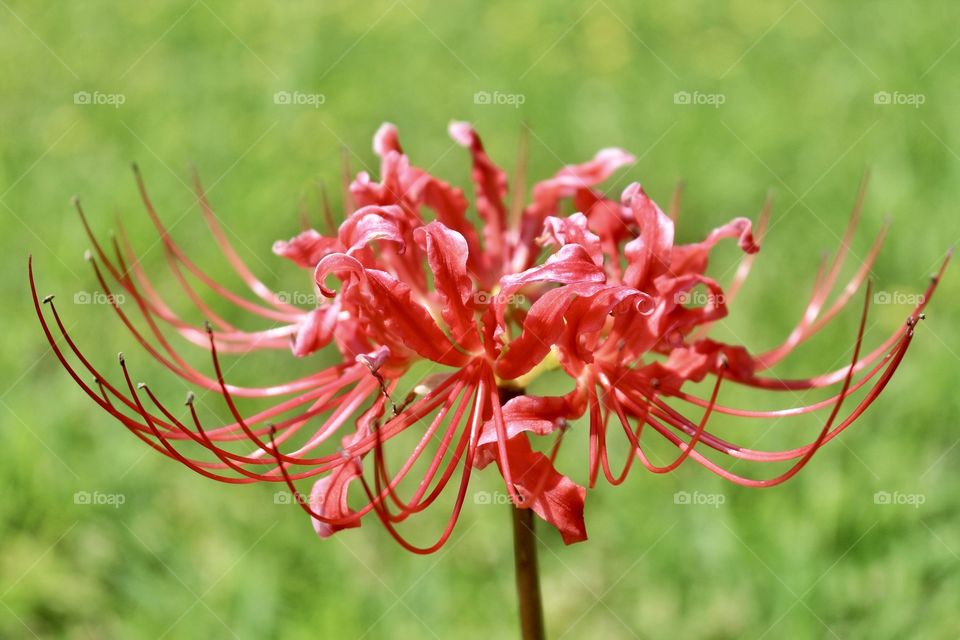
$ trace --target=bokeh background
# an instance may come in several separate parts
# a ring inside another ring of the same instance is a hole
[[[735,214],[755,217],[768,191],[774,196],[773,223],[751,279],[718,335],[762,352],[785,337],[801,313],[821,255],[837,248],[861,175],[873,172],[863,219],[845,275],[853,272],[887,215],[893,231],[871,277],[892,303],[874,305],[866,341],[873,346],[897,328],[950,245],[960,238],[960,82],[960,6],[945,0],[925,3],[923,10],[892,0],[833,3],[822,0],[536,3],[432,3],[421,0],[294,2],[258,7],[218,1],[49,4],[6,0],[0,2],[0,233],[3,239],[0,410],[0,636],[7,638],[336,638],[511,637],[516,629],[508,507],[470,503],[450,544],[433,557],[404,554],[375,523],[320,542],[298,509],[274,502],[272,487],[224,488],[152,453],[88,401],[56,363],[39,330],[27,289],[27,254],[34,254],[41,294],[54,293],[77,341],[115,374],[115,352],[125,350],[138,375],[173,402],[183,389],[149,361],[105,305],[79,304],[97,285],[82,256],[88,246],[68,199],[78,193],[102,238],[121,220],[166,292],[176,290],[136,193],[128,163],[139,162],[161,214],[199,264],[232,282],[202,224],[189,185],[189,165],[195,164],[231,237],[265,282],[281,290],[304,290],[304,274],[269,254],[272,241],[295,234],[300,205],[316,210],[315,184],[329,184],[335,206],[343,149],[356,169],[375,164],[369,138],[382,120],[395,122],[415,163],[467,186],[468,158],[444,133],[452,118],[474,121],[494,158],[512,170],[522,127],[530,126],[529,174],[536,179],[613,144],[636,152],[640,162],[610,182],[614,191],[637,179],[664,205],[678,180],[687,182],[679,238],[692,242]],[[897,377],[867,415],[785,486],[763,492],[732,487],[690,462],[668,477],[637,471],[619,488],[601,486],[587,496],[589,542],[571,547],[542,527],[541,565],[548,628],[552,638],[954,638],[960,636],[960,490],[957,385],[960,280],[952,267]],[[775,371],[784,377],[840,367],[850,357],[860,298],[830,328]],[[777,423],[717,422],[732,438],[756,448],[799,444],[815,437],[823,415]],[[318,365],[282,357],[242,361],[231,371],[237,382],[284,378]],[[756,409],[790,406],[822,397],[817,394],[754,395],[727,388],[722,399]],[[566,446],[565,469],[582,481],[586,447],[583,432]],[[728,281],[737,253],[729,247],[717,253],[712,273]],[[438,512],[418,520],[425,540],[442,524]],[[478,476],[477,491],[497,491],[495,472]],[[77,504],[77,492],[103,496],[116,504]],[[675,495],[683,491],[718,504],[678,504]],[[278,105],[277,91],[316,97]]]

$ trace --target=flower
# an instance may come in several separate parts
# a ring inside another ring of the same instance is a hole
[[[197,180],[199,207],[225,259],[258,300],[240,295],[211,278],[173,241],[135,172],[146,211],[158,231],[172,273],[206,323],[192,325],[161,297],[122,231],[109,248],[98,242],[78,202],[77,208],[93,249],[87,257],[118,318],[152,357],[191,386],[221,395],[233,421],[213,428],[202,426],[194,393],[187,394],[186,415],[176,416],[145,383],[135,384],[124,356],[119,357],[124,382],[115,386],[85,356],[66,329],[51,296],[39,300],[30,264],[30,280],[38,317],[51,347],[74,380],[97,404],[153,449],[211,479],[236,484],[271,482],[288,486],[322,538],[355,526],[372,513],[402,546],[417,553],[432,553],[448,539],[465,504],[472,472],[495,464],[515,507],[531,509],[571,543],[585,539],[584,488],[555,467],[562,442],[579,439],[587,452],[586,485],[593,488],[601,474],[612,484],[622,483],[635,461],[657,474],[671,471],[689,458],[724,477],[749,486],[773,486],[795,474],[823,444],[836,437],[872,403],[901,362],[939,275],[901,328],[871,352],[861,357],[866,304],[848,366],[801,381],[763,374],[831,321],[864,283],[885,235],[882,231],[863,264],[829,308],[825,305],[841,271],[861,208],[862,190],[840,250],[819,277],[802,320],[781,346],[760,354],[706,337],[711,325],[723,317],[750,270],[771,210],[765,206],[757,232],[746,217],[718,226],[701,243],[677,244],[674,232],[676,214],[666,215],[636,182],[612,200],[596,187],[635,158],[611,147],[534,185],[529,205],[508,190],[507,175],[490,160],[478,135],[467,123],[452,123],[449,135],[470,153],[477,230],[464,192],[410,163],[393,124],[380,127],[372,145],[381,162],[379,181],[362,171],[347,186],[342,225],[325,233],[311,228],[273,246],[273,252],[307,271],[320,302],[305,311],[259,281],[231,245]],[[783,451],[758,451],[734,445],[706,430],[713,414],[775,419],[828,408],[830,413],[817,437],[805,446]],[[288,349],[298,358],[335,351],[338,362],[309,375],[257,388],[228,384],[222,355]],[[770,411],[743,410],[717,403],[721,382],[774,391],[838,387],[833,396],[813,404]],[[400,524],[446,496],[451,511],[446,526],[432,543],[417,545],[400,532]],[[711,249],[725,238],[735,240],[744,254],[733,283],[726,289],[706,274]],[[785,471],[761,481],[732,473],[703,452],[705,448],[748,461],[791,463]],[[195,283],[272,326],[256,331],[241,330],[208,306]],[[166,337],[163,326],[211,352],[214,376],[191,366]],[[546,370],[566,375],[573,389],[560,396],[534,396],[525,389]],[[657,465],[643,445],[644,430],[657,433],[678,450],[675,459]],[[611,462],[608,445],[619,423],[629,452],[619,473]],[[858,405],[841,420],[843,400],[863,387],[869,389]],[[685,389],[709,377],[715,380],[707,400]],[[237,398],[272,402],[255,413],[242,413]],[[695,422],[678,410],[677,403],[693,405],[703,415]],[[136,303],[130,313],[117,302],[112,286]],[[307,497],[296,488],[305,481],[313,484]]]

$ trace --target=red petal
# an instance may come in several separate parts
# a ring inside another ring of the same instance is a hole
[[[485,251],[491,256],[491,263],[496,264],[496,258],[502,255],[504,235],[506,224],[506,210],[503,200],[507,190],[506,174],[490,160],[479,137],[471,126],[464,122],[452,122],[448,128],[450,136],[459,144],[470,149],[473,162],[472,174],[476,192],[476,207],[479,215],[484,222]]]
[[[352,461],[344,464],[333,472],[314,483],[309,499],[310,508],[318,514],[331,518],[344,518],[356,512],[348,507],[348,492],[350,483],[359,476],[359,461]],[[317,534],[322,538],[326,538],[341,530],[359,527],[361,523],[358,517],[356,521],[343,524],[329,524],[313,518],[312,523]]]
[[[382,157],[391,152],[403,153],[399,143],[398,134],[396,126],[391,123],[383,123],[377,131],[374,137],[373,148],[376,154]]]
[[[752,224],[749,219],[740,217],[734,219],[725,225],[714,229],[703,242],[674,247],[671,254],[670,263],[671,272],[676,275],[688,273],[702,273],[706,271],[709,253],[720,239],[737,237],[739,246],[746,254],[753,254],[760,250],[752,235]]]
[[[363,207],[350,215],[341,225],[338,232],[341,245],[347,248],[347,253],[351,254],[377,240],[387,240],[398,243],[400,247],[399,253],[403,253],[404,241],[396,221],[404,215],[401,209],[396,206],[389,206],[383,207],[371,205]]]
[[[520,336],[510,342],[505,353],[499,359],[496,370],[498,376],[506,380],[514,379],[528,372],[544,358],[563,333],[565,326],[564,315],[579,295],[592,295],[604,285],[596,283],[583,283],[558,288],[548,291],[532,305],[523,321],[523,329]]]
[[[514,475],[514,484],[521,497],[531,501],[531,507],[535,513],[558,530],[565,544],[571,544],[586,540],[587,536],[583,513],[586,490],[556,470],[546,455],[533,451],[525,434],[509,439],[507,446],[507,453],[510,467]],[[486,445],[496,450],[496,444]]]
[[[298,357],[304,357],[324,347],[331,341],[340,311],[340,305],[335,302],[317,308],[307,313],[299,327],[292,346],[293,354]]]
[[[455,340],[466,349],[471,350],[479,346],[479,337],[474,312],[470,304],[474,294],[474,287],[467,273],[468,245],[463,236],[439,222],[434,222],[414,230],[414,237],[420,248],[426,251],[428,262],[434,277],[434,287],[441,300],[442,316],[450,328]]]
[[[578,212],[564,218],[549,216],[544,222],[544,230],[539,239],[540,243],[546,246],[553,245],[563,246],[569,244],[578,244],[586,250],[595,264],[603,266],[603,250],[598,236],[589,230],[586,215]]]
[[[673,244],[674,232],[673,223],[669,218],[646,194],[639,183],[634,183],[623,192],[623,203],[631,208],[640,231],[640,235],[626,245],[625,249],[628,265],[624,278],[625,284],[642,289],[647,289],[646,285],[655,277],[666,272],[670,264],[670,251]]]
[[[466,364],[468,357],[456,349],[449,339],[437,325],[430,313],[418,302],[414,300],[411,288],[387,272],[374,269],[367,269],[356,259],[345,254],[333,254],[323,259],[317,267],[315,278],[317,285],[325,295],[332,297],[335,293],[323,284],[327,276],[333,272],[345,280],[344,297],[357,306],[361,324],[366,324],[365,329],[379,344],[393,347],[402,345],[423,357],[439,363],[457,367]],[[403,349],[397,349],[394,353],[400,353]]]
[[[342,249],[337,238],[323,236],[312,228],[302,232],[288,241],[275,241],[272,249],[274,254],[290,259],[299,266],[304,268],[313,269],[324,256]]]

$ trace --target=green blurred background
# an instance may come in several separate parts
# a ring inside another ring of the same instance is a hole
[[[106,305],[74,305],[73,295],[97,290],[82,254],[87,245],[68,199],[81,194],[93,225],[104,239],[119,215],[165,292],[176,290],[138,200],[128,164],[139,162],[161,214],[196,261],[233,283],[199,219],[188,184],[190,162],[197,167],[231,236],[263,280],[279,289],[305,288],[305,275],[269,254],[272,241],[295,233],[301,200],[314,207],[316,181],[337,186],[342,148],[351,149],[354,168],[375,164],[369,138],[382,120],[395,122],[415,163],[466,186],[469,161],[444,133],[450,118],[474,121],[494,158],[512,168],[522,124],[531,126],[530,177],[539,178],[612,144],[635,151],[640,161],[610,184],[615,190],[637,179],[664,205],[679,178],[687,182],[679,239],[691,242],[734,215],[755,215],[769,189],[775,196],[773,224],[751,280],[718,334],[760,352],[784,338],[802,311],[821,254],[837,246],[863,170],[873,170],[864,218],[846,274],[853,271],[888,214],[894,229],[873,273],[876,288],[898,301],[918,291],[960,233],[960,121],[956,116],[960,95],[960,5],[942,0],[914,6],[890,0],[831,3],[822,0],[638,3],[615,0],[575,3],[291,2],[260,8],[221,1],[48,4],[4,0],[0,2],[0,221],[3,299],[0,478],[0,638],[318,638],[510,637],[516,631],[508,508],[469,503],[449,546],[425,559],[403,553],[374,522],[320,542],[299,510],[274,503],[272,487],[232,488],[209,482],[149,451],[84,397],[50,354],[34,317],[26,283],[26,254],[33,252],[41,294],[57,293],[65,320],[97,362],[115,372],[115,352],[124,348],[137,374],[174,403],[183,391],[140,351]],[[668,477],[636,471],[622,488],[602,486],[587,496],[588,543],[568,547],[543,527],[542,572],[548,627],[552,638],[960,638],[960,486],[956,383],[959,280],[952,268],[896,379],[867,415],[785,486],[763,491],[735,488],[690,462]],[[777,370],[779,376],[809,375],[842,365],[849,357],[859,303]],[[795,445],[814,438],[822,416],[772,424],[717,421],[726,434],[749,447]],[[282,356],[244,361],[231,374],[238,383],[284,379],[317,366]],[[876,345],[906,318],[908,304],[875,305],[866,344]],[[727,389],[726,402],[768,409],[813,401],[820,394],[757,395]],[[583,431],[566,446],[565,470],[583,481],[586,445]],[[277,91],[324,95],[320,105],[275,104]],[[724,497],[720,506],[675,504],[677,491]],[[122,506],[75,504],[74,494],[123,495]],[[476,103],[477,91],[522,96],[522,105]],[[425,541],[441,524],[441,514],[427,512],[414,535]],[[712,267],[726,283],[736,253],[726,246]],[[876,491],[915,501],[922,505],[875,503]],[[76,91],[102,102],[120,94],[123,105],[75,103]],[[479,473],[476,490],[497,490],[496,473]],[[702,100],[721,104],[676,104],[678,91]]]

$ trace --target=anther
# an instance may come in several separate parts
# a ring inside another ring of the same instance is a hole
[[[193,391],[188,391],[186,395],[185,406],[192,406],[195,401],[196,397]]]
[[[55,295],[50,294],[44,297],[42,301],[45,304],[49,304],[55,299]]]

